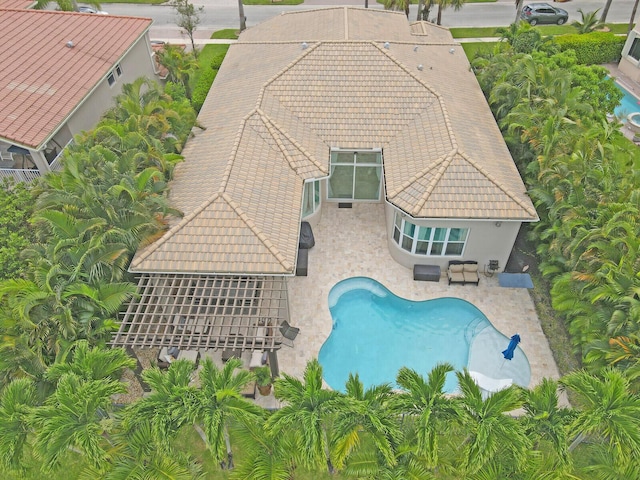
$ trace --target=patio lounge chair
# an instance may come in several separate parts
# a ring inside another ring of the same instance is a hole
[[[288,322],[284,320],[280,327],[280,331],[283,337],[283,343],[288,346],[293,347],[293,341],[297,336],[300,330],[299,328],[294,327],[290,326]]]

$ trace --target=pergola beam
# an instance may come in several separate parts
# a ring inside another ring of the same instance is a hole
[[[114,334],[111,342],[112,346],[139,347],[177,347],[181,349],[221,349],[275,351],[281,347],[282,337],[279,327],[283,322],[289,320],[286,278],[282,277],[259,277],[224,275],[161,274],[142,274],[138,281],[138,298],[129,303],[118,332]]]

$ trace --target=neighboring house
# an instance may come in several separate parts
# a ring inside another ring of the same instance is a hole
[[[0,30],[3,39],[0,54],[0,170],[0,177],[11,177],[17,180],[29,180],[57,168],[57,157],[76,134],[94,127],[104,112],[112,106],[114,97],[121,93],[122,84],[133,82],[139,76],[154,77],[154,65],[148,32],[152,19],[48,11],[0,9]]]
[[[184,213],[159,240],[138,251],[129,269],[140,275],[140,300],[132,303],[114,340],[114,345],[199,347],[277,350],[282,339],[276,327],[289,318],[285,283],[296,271],[301,220],[316,224],[326,203],[376,202],[385,204],[387,245],[394,260],[409,268],[416,264],[447,266],[449,260],[476,260],[482,266],[496,259],[501,270],[507,261],[522,223],[538,221],[537,214],[465,55],[448,30],[429,23],[408,23],[403,12],[340,7],[284,14],[245,31],[237,43],[231,46],[197,120],[207,128],[189,141],[184,150],[185,162],[177,167],[171,191],[172,204]]]
[[[621,57],[619,64],[619,70],[633,81],[640,83],[640,31],[637,24],[629,34],[622,50]]]

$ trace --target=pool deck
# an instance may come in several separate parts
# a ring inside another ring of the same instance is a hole
[[[481,275],[480,285],[449,285],[445,277],[438,282],[414,281],[412,271],[394,262],[388,250],[384,222],[384,206],[380,204],[354,204],[352,209],[339,209],[336,204],[324,203],[321,221],[314,229],[316,244],[309,252],[309,272],[307,277],[290,278],[288,284],[291,324],[301,329],[293,348],[283,346],[278,353],[280,368],[282,372],[301,378],[306,364],[311,358],[317,358],[320,348],[331,332],[332,323],[327,300],[329,292],[336,283],[344,279],[357,276],[364,276],[372,278],[383,284],[396,295],[412,300],[425,300],[443,297],[457,297],[471,302],[481,310],[498,330],[508,337],[518,332],[522,338],[520,346],[527,356],[531,367],[531,387],[539,383],[543,377],[559,378],[559,373],[546,338],[543,332],[528,290],[521,288],[501,288],[496,275],[489,278]]]

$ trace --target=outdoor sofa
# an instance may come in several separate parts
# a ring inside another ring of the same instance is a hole
[[[461,261],[453,260],[449,262],[447,273],[449,285],[453,283],[470,284],[474,284],[477,286],[479,284],[478,265],[477,261]]]

